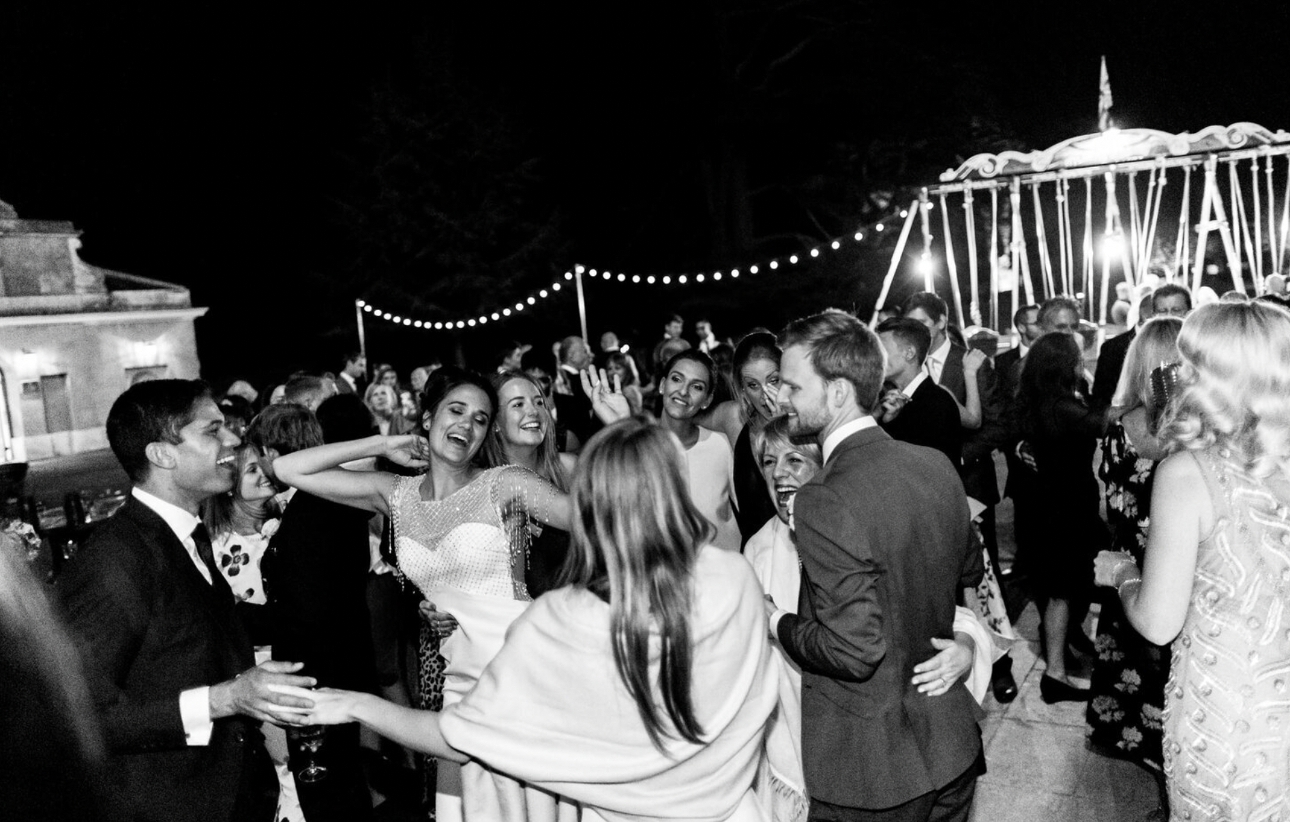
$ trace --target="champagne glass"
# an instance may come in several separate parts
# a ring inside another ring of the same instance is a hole
[[[328,773],[328,769],[318,761],[325,738],[326,726],[320,725],[313,725],[293,729],[295,740],[305,754],[305,766],[295,775],[298,780],[305,783],[315,783],[324,779]]]

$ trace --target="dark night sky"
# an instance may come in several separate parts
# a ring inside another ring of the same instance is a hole
[[[981,146],[937,144],[947,118],[981,111],[1030,149],[1095,128],[1098,55],[1108,55],[1118,123],[1175,132],[1246,120],[1290,129],[1290,85],[1284,65],[1290,14],[1277,2],[1209,4],[1166,2],[1067,4],[963,4],[953,18],[905,3],[781,2],[594,4],[359,4],[334,12],[292,12],[267,4],[209,7],[173,4],[149,10],[15,1],[0,10],[0,197],[28,218],[71,220],[83,233],[84,257],[95,264],[182,283],[212,312],[197,324],[205,374],[217,382],[241,373],[266,376],[299,366],[328,367],[350,340],[351,300],[368,292],[318,289],[316,277],[342,265],[334,205],[354,187],[353,161],[368,129],[372,88],[401,80],[427,42],[444,48],[474,91],[525,128],[559,212],[568,255],[531,274],[535,289],[577,259],[642,273],[692,270],[737,262],[712,258],[703,223],[702,160],[731,120],[758,124],[733,138],[752,159],[752,183],[763,186],[780,175],[829,175],[828,148],[836,133],[853,132],[880,116],[890,134],[933,140],[899,183],[923,182]],[[778,4],[789,22],[765,38],[762,58],[811,31],[812,20],[849,20],[844,36],[814,40],[791,64],[783,95],[752,113],[733,111],[718,68],[725,56],[717,30],[738,31]],[[608,320],[652,339],[664,305],[709,312],[728,333],[787,319],[772,312],[753,317],[738,286],[647,296],[607,284],[591,290],[594,335]],[[451,347],[442,337],[375,329],[375,356],[409,368],[425,349]],[[501,331],[535,339],[575,329],[574,308],[566,299],[539,316],[543,329],[521,321]],[[759,233],[803,230],[789,203],[759,204]],[[490,346],[487,336],[467,338],[467,349]],[[863,81],[839,87],[839,72]]]

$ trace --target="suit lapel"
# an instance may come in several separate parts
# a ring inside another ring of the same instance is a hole
[[[222,627],[228,628],[228,615],[234,603],[232,592],[222,574],[215,570],[212,581],[208,583],[197,568],[186,547],[162,517],[132,495],[130,500],[120,513],[135,523],[145,538],[157,546],[167,563],[171,566],[177,582],[191,591],[195,601],[202,603]]]

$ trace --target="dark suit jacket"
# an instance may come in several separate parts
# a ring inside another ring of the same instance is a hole
[[[577,375],[568,375],[572,394],[555,394],[554,398],[557,410],[558,426],[563,430],[572,432],[579,438],[580,445],[585,445],[592,435],[604,425],[594,415],[591,400],[583,390],[580,380]]]
[[[215,574],[215,584],[206,583],[184,547],[159,515],[132,496],[119,512],[95,530],[84,547],[59,576],[58,585],[74,637],[81,646],[91,692],[103,724],[109,752],[108,770],[114,796],[128,811],[130,819],[205,822],[231,820],[243,779],[276,786],[257,723],[240,716],[216,720],[208,746],[187,746],[179,708],[180,691],[229,680],[254,664],[252,648],[235,610],[233,597],[222,576]]]
[[[306,673],[317,678],[320,686],[374,692],[378,689],[367,596],[370,555],[368,537],[370,513],[298,491],[292,497],[263,562],[273,636],[273,656],[277,660],[304,662]]]
[[[1103,343],[1098,356],[1090,399],[1092,407],[1096,409],[1106,408],[1110,406],[1122,372],[1128,349],[1136,335],[1136,329],[1131,329]]]
[[[942,453],[895,441],[878,428],[859,431],[842,442],[816,477],[799,490],[795,503],[796,536],[803,569],[799,615],[784,615],[776,630],[782,647],[802,668],[802,743],[807,791],[812,797],[844,807],[886,809],[947,785],[974,765],[982,748],[976,719],[983,714],[964,686],[937,697],[922,696],[910,682],[913,666],[935,655],[929,638],[950,638],[958,589],[980,580],[981,548],[971,539],[967,504],[959,479]]]
[[[961,464],[962,432],[958,408],[949,394],[927,377],[919,385],[895,419],[882,424],[882,428],[893,438],[900,441],[932,448],[942,452],[957,467]]]
[[[979,429],[964,432],[960,472],[967,494],[986,505],[994,505],[1000,500],[992,455],[994,450],[1003,446],[1006,440],[1006,427],[994,369],[988,359],[977,372],[977,384],[981,403],[982,421]],[[963,359],[967,349],[952,344],[938,382],[952,393],[959,403],[966,404],[966,386]]]
[[[1025,475],[1022,466],[1015,454],[1015,448],[1022,438],[1020,418],[1017,401],[1022,365],[1021,349],[1019,345],[995,357],[995,371],[997,379],[996,393],[1000,400],[1005,434],[1001,448],[1005,457],[1008,473],[1005,485],[1005,496],[1015,499],[1017,488],[1017,478]]]

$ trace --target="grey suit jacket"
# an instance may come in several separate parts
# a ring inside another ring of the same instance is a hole
[[[894,441],[877,427],[859,431],[842,442],[816,477],[799,490],[795,503],[796,536],[803,569],[799,614],[782,617],[777,630],[779,642],[803,670],[802,742],[807,790],[812,797],[841,806],[870,809],[888,808],[945,786],[973,766],[982,748],[976,719],[983,714],[963,685],[938,698],[921,695],[911,683],[913,666],[934,656],[931,637],[950,638],[958,589],[980,580],[982,569],[980,546],[971,536],[966,498],[960,481],[946,456],[932,449]]]

